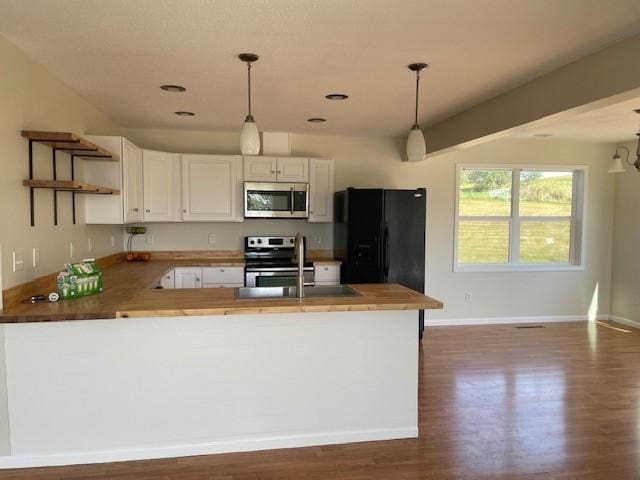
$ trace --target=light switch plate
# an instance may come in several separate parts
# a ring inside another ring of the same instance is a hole
[[[208,236],[208,243],[211,244],[215,244],[216,242],[216,235],[214,233],[210,233]]]

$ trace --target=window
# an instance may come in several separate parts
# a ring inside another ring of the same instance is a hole
[[[581,167],[460,166],[457,174],[454,271],[466,271],[564,269],[579,268],[582,262],[582,238],[584,202],[584,189],[586,169]]]

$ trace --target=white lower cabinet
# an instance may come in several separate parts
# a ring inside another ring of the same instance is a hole
[[[239,284],[244,284],[244,267],[203,267],[203,276],[202,274],[203,283],[211,285],[231,285],[236,286]]]
[[[175,288],[175,286],[174,269],[163,276],[162,280],[161,278],[160,286],[165,289],[171,289]]]
[[[175,288],[181,289],[194,288],[201,288],[202,284],[202,267],[179,267],[174,270]]]
[[[315,276],[315,285],[340,285],[340,264],[325,264],[321,263],[319,264],[314,264]]]
[[[173,271],[166,274],[161,281],[161,285],[165,288],[223,288],[244,287],[244,267],[235,266],[229,267],[177,267]]]

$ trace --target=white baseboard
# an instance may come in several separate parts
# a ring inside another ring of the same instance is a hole
[[[589,321],[588,315],[569,315],[567,316],[527,316],[517,317],[513,316],[509,317],[468,318],[458,319],[431,319],[425,318],[425,327],[436,326],[451,326],[474,325],[515,324],[529,324],[550,323],[573,322]],[[607,320],[611,317],[608,315],[598,315],[597,320]]]
[[[640,329],[640,321],[633,320],[613,315],[610,315],[609,318],[611,321],[628,326]]]
[[[277,437],[249,438],[196,444],[101,451],[59,453],[51,454],[35,454],[0,456],[0,469],[71,465],[166,458],[226,453],[302,447],[370,441],[418,438],[418,430],[416,426],[396,429],[387,429],[296,435]]]

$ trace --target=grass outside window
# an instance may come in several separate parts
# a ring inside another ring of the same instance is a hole
[[[577,267],[581,262],[581,241],[585,169],[553,167],[545,169],[514,166],[504,167],[462,166],[458,171],[456,214],[456,234],[455,267],[462,270],[489,269],[495,265],[496,270],[556,266]]]

